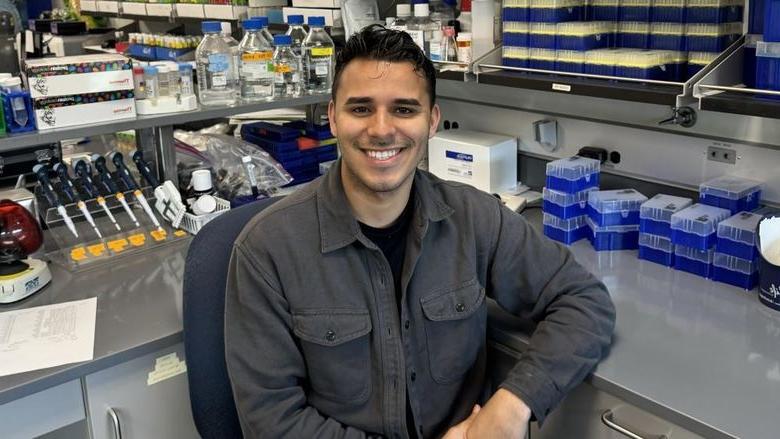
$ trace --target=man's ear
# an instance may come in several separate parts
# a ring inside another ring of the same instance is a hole
[[[431,111],[431,114],[429,130],[429,138],[432,138],[436,134],[438,127],[441,115],[440,113],[440,109],[438,104],[434,104]]]
[[[331,98],[328,105],[328,111],[327,111],[329,122],[330,130],[334,137],[337,137],[337,131],[335,119],[335,102]]]

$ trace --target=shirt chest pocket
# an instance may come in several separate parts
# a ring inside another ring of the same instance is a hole
[[[323,397],[337,402],[358,404],[366,401],[370,393],[371,370],[369,335],[372,329],[371,319],[367,310],[321,309],[312,309],[293,313],[294,334],[300,339],[306,363],[309,381],[313,391]]]
[[[440,384],[450,384],[459,381],[474,364],[485,342],[486,334],[487,308],[485,301],[485,291],[475,279],[448,291],[435,293],[420,300],[425,320],[424,324],[427,342],[431,374],[433,379]]]

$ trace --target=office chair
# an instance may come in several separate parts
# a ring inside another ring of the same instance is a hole
[[[197,430],[203,439],[219,438],[242,439],[242,435],[226,368],[224,340],[224,312],[226,279],[233,243],[247,222],[258,213],[281,198],[277,197],[262,200],[234,209],[216,218],[204,226],[191,242],[186,259],[183,286],[183,314],[184,340],[188,372],[189,389],[192,413]]]

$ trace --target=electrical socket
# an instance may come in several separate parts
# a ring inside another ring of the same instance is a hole
[[[713,146],[709,146],[707,150],[707,156],[708,160],[731,164],[735,164],[737,159],[737,155],[735,150],[727,148]]]

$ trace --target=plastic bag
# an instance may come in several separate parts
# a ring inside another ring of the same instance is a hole
[[[230,200],[238,196],[252,195],[253,191],[247,173],[246,168],[242,162],[243,157],[250,157],[256,182],[256,186],[261,195],[269,196],[275,193],[277,189],[290,183],[293,179],[276,160],[263,150],[255,145],[231,136],[214,134],[191,134],[187,139],[201,147],[199,156],[185,150],[182,155],[189,155],[188,159],[179,161],[180,182],[187,185],[193,170],[211,168],[215,188],[219,197]]]
[[[359,32],[366,26],[377,23],[381,23],[378,4],[376,0],[342,0],[341,6],[341,10],[346,38],[349,39],[353,33]]]

